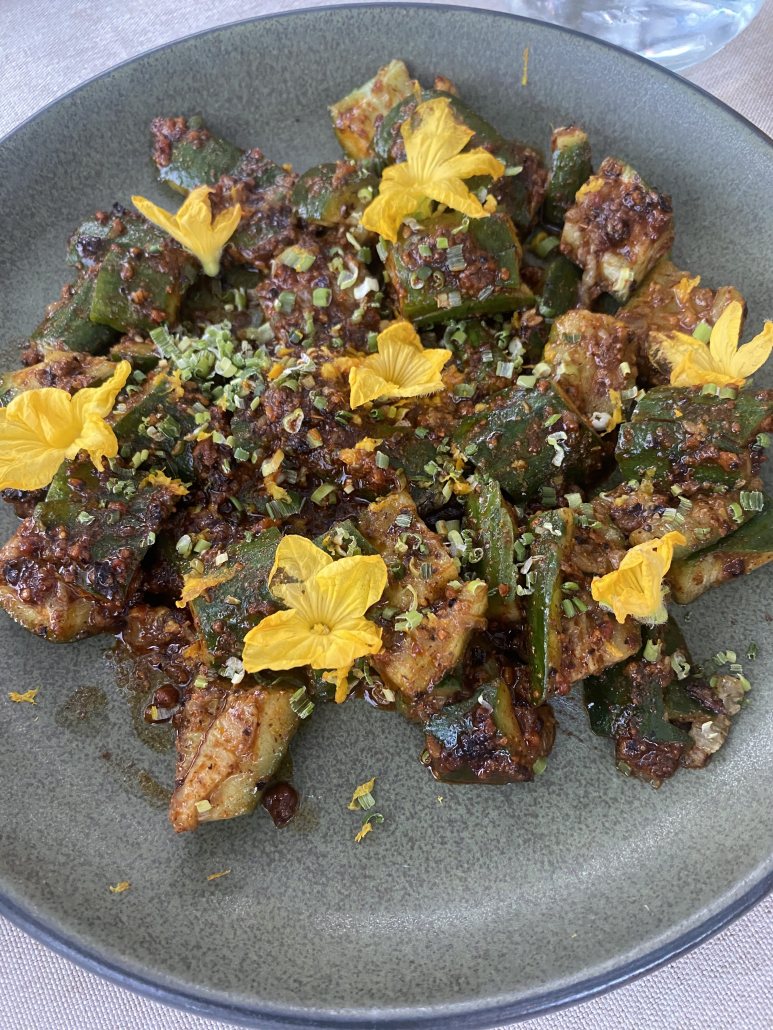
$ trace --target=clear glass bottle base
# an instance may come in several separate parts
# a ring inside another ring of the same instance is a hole
[[[717,4],[705,3],[698,0],[672,0],[668,3],[651,2],[617,3],[612,0],[510,0],[510,9],[514,13],[565,26],[597,37],[640,54],[676,71],[682,70],[716,53],[746,27],[763,5],[764,0],[747,0]]]

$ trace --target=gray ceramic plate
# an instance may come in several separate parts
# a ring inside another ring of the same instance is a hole
[[[685,629],[697,656],[757,641],[761,655],[749,672],[755,688],[727,746],[704,773],[683,772],[658,792],[614,773],[609,744],[592,736],[576,696],[557,706],[561,730],[546,772],[533,784],[489,788],[439,786],[417,761],[423,743],[415,726],[360,703],[318,709],[293,746],[295,778],[304,806],[294,824],[279,833],[264,812],[176,838],[166,820],[164,788],[172,782],[173,756],[136,737],[130,711],[102,657],[110,637],[57,647],[34,639],[2,615],[0,627],[3,660],[0,819],[0,911],[49,944],[92,970],[165,1001],[246,1024],[270,1026],[490,1026],[588,996],[635,976],[696,943],[749,906],[769,888],[773,865],[773,707],[769,618],[773,605],[772,576],[765,570],[698,600]],[[676,258],[711,284],[735,283],[748,298],[754,330],[769,313],[769,244],[773,236],[771,143],[742,119],[672,74],[589,39],[515,18],[452,8],[370,5],[299,13],[228,27],[155,51],[87,84],[37,115],[0,146],[0,324],[7,365],[18,362],[17,340],[35,325],[65,279],[64,241],[84,215],[137,192],[170,203],[155,187],[148,155],[148,124],[155,115],[200,112],[224,136],[302,169],[337,154],[325,107],[368,78],[387,59],[400,55],[423,81],[447,73],[474,107],[508,134],[547,145],[551,126],[577,121],[589,128],[596,157],[618,153],[673,197],[677,223]],[[358,817],[346,809],[353,787],[375,774],[383,824],[360,845],[354,843]],[[38,707],[8,702],[6,691],[41,685]],[[530,45],[528,86],[520,85],[524,46]],[[131,890],[116,896],[107,885],[130,880]],[[227,869],[231,875],[208,882],[207,875]]]

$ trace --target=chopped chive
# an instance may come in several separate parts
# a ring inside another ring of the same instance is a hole
[[[743,523],[744,519],[742,507],[737,502],[733,502],[728,507],[731,515],[735,522],[739,524]]]
[[[395,524],[402,528],[407,528],[411,526],[413,521],[412,515],[406,513],[402,513],[395,518]]]
[[[547,763],[546,759],[544,757],[540,757],[533,763],[533,771],[534,775],[542,775],[546,769]]]
[[[453,389],[453,396],[460,398],[470,398],[475,394],[475,389],[471,384],[462,383],[454,385]]]
[[[432,252],[432,248],[425,244],[421,244],[418,248],[419,256],[426,257],[431,256]]]
[[[757,646],[755,642],[751,642],[747,650],[746,655],[750,660],[756,659],[758,651],[757,650]]]
[[[331,303],[332,297],[332,290],[328,288],[315,288],[312,295],[312,302],[317,307],[327,307]]]
[[[412,631],[417,628],[423,621],[423,615],[419,612],[415,610],[411,610],[400,614],[395,620],[395,630],[402,632]]]
[[[291,291],[282,291],[274,302],[274,309],[284,314],[288,314],[292,311],[295,304],[296,294]]]
[[[660,658],[661,650],[661,642],[656,643],[650,639],[648,639],[643,652],[643,659],[648,662],[655,662]]]
[[[314,504],[318,504],[332,493],[334,492],[336,488],[335,484],[328,483],[324,483],[317,488],[311,495],[311,500]]]
[[[759,447],[764,448],[769,447],[771,442],[771,438],[769,434],[765,433],[759,433],[756,438],[756,443]]]
[[[533,375],[522,375],[517,378],[516,383],[519,386],[529,389],[534,387],[536,383],[537,377]]]
[[[508,379],[512,378],[515,368],[514,362],[507,362],[499,361],[496,370],[496,375],[500,377],[508,378]],[[556,421],[561,415],[552,416],[553,421]],[[552,421],[546,424],[553,424]]]
[[[705,321],[701,321],[696,326],[692,334],[692,336],[705,344],[709,343],[711,335],[712,329]]]
[[[436,247],[439,249],[448,249],[449,246],[447,237],[438,237],[436,241]]]
[[[448,248],[446,261],[447,267],[449,271],[460,271],[466,269],[466,261],[463,255],[463,245],[459,244]]]
[[[389,468],[390,462],[389,456],[382,452],[377,451],[375,457],[377,467],[384,469]]]
[[[764,506],[764,494],[760,491],[741,491],[740,496],[741,507],[745,510],[750,511],[762,511]]]
[[[560,240],[554,236],[546,236],[545,238],[539,241],[536,245],[532,244],[532,249],[537,256],[541,258],[547,257],[559,244]]]

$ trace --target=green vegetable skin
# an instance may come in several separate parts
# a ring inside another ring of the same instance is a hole
[[[69,295],[47,316],[30,337],[30,345],[36,347],[44,357],[48,352],[65,350],[95,354],[117,338],[115,330],[109,326],[97,324],[89,319],[95,292],[97,269],[90,269],[78,275],[68,290]]]
[[[234,577],[207,590],[189,603],[197,630],[202,636],[211,657],[219,665],[231,657],[241,657],[245,634],[266,616],[280,607],[268,590],[268,579],[281,535],[275,527],[261,533],[251,542],[244,541],[228,546],[228,569],[237,571]],[[239,599],[237,605],[228,601],[228,597]],[[222,624],[225,628],[216,630],[215,623]],[[206,571],[211,572],[217,567],[208,567]]]
[[[583,417],[579,414],[556,384],[541,379],[534,388],[515,386],[494,395],[489,401],[489,410],[463,418],[454,434],[454,440],[480,471],[495,478],[516,503],[527,501],[538,493],[541,486],[558,476],[585,481],[601,464],[602,442]],[[556,444],[565,453],[560,465],[553,464],[557,451],[547,441],[548,437],[558,432],[567,434],[567,439]],[[561,416],[549,426],[545,423],[556,414]]]
[[[592,174],[590,142],[586,133],[576,126],[556,129],[552,134],[551,147],[553,156],[544,209],[546,222],[556,226],[563,226],[565,213],[574,202],[577,191]]]
[[[543,317],[553,319],[559,317],[577,305],[579,283],[582,276],[582,270],[562,254],[550,261],[546,268],[539,310]]]
[[[729,536],[722,538],[710,547],[674,562],[667,575],[673,600],[680,605],[688,604],[707,591],[733,579],[751,572],[773,561],[773,500],[766,495],[763,510]]]
[[[477,689],[472,697],[465,701],[445,707],[424,726],[425,733],[436,738],[447,748],[455,747],[460,736],[471,733],[473,729],[470,713],[479,705],[481,697],[492,709],[492,716],[498,730],[506,739],[505,748],[516,761],[523,758],[523,737],[513,706],[510,692],[503,680],[498,678]],[[444,782],[473,783],[481,781],[466,764],[450,772],[440,772],[431,766],[436,777]],[[502,780],[496,779],[488,782],[508,782],[506,778]]]
[[[475,574],[489,583],[489,600],[488,617],[493,620],[519,624],[523,615],[516,594],[517,574],[513,558],[514,552],[515,530],[512,517],[503,499],[498,482],[486,476],[480,476],[478,490],[468,495],[465,523],[476,535],[478,546],[482,547],[484,554],[482,561],[475,567]],[[503,595],[498,587],[507,586],[507,593]]]
[[[367,165],[351,166],[348,173],[342,163],[331,162],[311,168],[300,177],[292,192],[291,203],[301,218],[327,226],[331,226],[345,222],[355,208],[364,209],[368,202],[367,193],[371,199],[378,194],[379,178]],[[359,198],[360,191],[365,191],[363,198]]]
[[[45,500],[36,506],[34,516],[37,527],[47,534],[61,526],[66,527],[71,548],[80,543],[87,545],[87,557],[79,568],[73,585],[86,592],[111,601],[125,598],[132,578],[150,545],[149,534],[157,531],[164,513],[156,502],[167,495],[165,488],[151,485],[140,488],[140,483],[147,473],[115,468],[112,477],[117,483],[130,483],[134,493],[112,492],[101,484],[90,461],[80,462],[64,462],[53,479]],[[109,564],[116,560],[121,551],[120,576]],[[85,512],[92,520],[86,523],[77,517]],[[84,486],[80,489],[74,488],[70,483],[77,480]],[[120,502],[119,510],[109,508],[110,502]]]
[[[195,418],[184,399],[176,397],[177,385],[175,381],[160,374],[149,386],[145,396],[112,425],[118,441],[119,450],[127,445],[132,454],[148,449],[151,460],[155,457],[162,463],[170,476],[188,482],[193,478],[193,449],[195,443],[182,439],[196,429]],[[148,416],[158,415],[158,424],[165,426],[159,430],[162,439],[151,438],[146,431]],[[173,420],[164,425],[166,418]]]
[[[210,132],[201,118],[196,116],[188,120],[188,132],[179,140],[173,143],[169,163],[165,165],[155,163],[158,179],[184,195],[201,185],[215,185],[222,175],[235,173],[242,163],[244,151]]]
[[[530,530],[536,536],[531,548],[531,555],[534,560],[531,568],[534,573],[534,591],[527,597],[526,614],[528,637],[528,661],[530,672],[532,704],[540,704],[555,693],[555,679],[561,665],[561,645],[560,630],[563,600],[561,562],[571,546],[574,530],[573,514],[568,508],[537,515],[530,521]]]
[[[686,680],[674,679],[663,692],[656,677],[647,675],[648,663],[642,657],[648,642],[661,644],[663,654],[670,656],[678,651],[691,666],[692,660],[679,627],[671,617],[663,626],[648,630],[642,647],[638,654],[627,661],[611,667],[598,676],[587,677],[583,683],[583,695],[592,731],[599,736],[611,737],[620,735],[632,718],[637,718],[641,735],[647,740],[664,743],[677,742],[691,743],[689,735],[669,721],[688,722],[711,713],[685,691]],[[644,704],[634,704],[632,700],[633,682],[624,670],[634,661],[638,666],[639,681],[647,686]]]
[[[438,455],[438,447],[429,440],[417,437],[411,428],[380,424],[373,427],[373,438],[383,440],[378,449],[388,456],[392,467],[403,470],[408,480],[411,495],[420,512],[434,511],[442,506],[442,485],[436,481],[436,477],[427,472],[427,467],[432,461],[440,467],[443,463],[443,455]]]
[[[624,479],[642,478],[648,469],[654,469],[654,481],[677,482],[689,481],[733,488],[743,487],[752,476],[750,448],[759,433],[766,428],[773,413],[773,391],[738,390],[737,399],[723,399],[701,392],[701,387],[683,388],[669,386],[652,389],[638,403],[630,421],[621,426],[616,453],[617,460]]]
[[[90,315],[92,321],[125,332],[134,329],[149,332],[163,321],[176,322],[182,296],[195,279],[200,267],[198,260],[145,219],[127,212],[119,219],[124,231],[114,237],[98,271]]]
[[[512,222],[507,215],[496,213],[480,219],[470,219],[466,232],[459,232],[465,220],[456,213],[445,213],[424,222],[420,230],[405,240],[390,244],[386,267],[403,316],[418,326],[529,307],[536,303],[531,291],[519,281],[520,244]],[[493,281],[471,293],[461,275],[469,265],[485,264],[494,258],[499,271]],[[455,269],[450,267],[449,248],[463,245],[465,266]],[[421,246],[431,248],[431,254],[424,258],[417,249]],[[437,239],[447,239],[448,248],[437,248]]]

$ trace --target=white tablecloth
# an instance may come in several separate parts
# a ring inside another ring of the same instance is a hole
[[[0,137],[41,107],[86,79],[136,54],[193,32],[270,11],[315,6],[320,0],[0,0]],[[678,961],[627,987],[577,1007],[520,1024],[522,1030],[769,1030],[773,1025],[773,900],[767,900],[715,938]],[[161,1006],[100,980],[44,948],[8,922],[0,918],[0,1030],[237,1030]],[[717,56],[689,71],[686,76],[732,105],[769,134],[773,133],[773,4],[769,4],[747,30]],[[483,0],[478,6],[506,11],[506,0]]]

